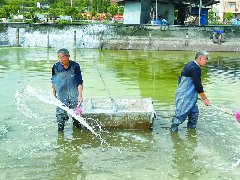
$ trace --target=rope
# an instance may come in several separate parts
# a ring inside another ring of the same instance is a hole
[[[113,99],[111,96],[110,91],[109,91],[105,82],[103,78],[102,74],[101,74],[99,69],[98,66],[96,66],[99,74],[102,80],[106,90],[107,90],[109,96],[112,101]]]

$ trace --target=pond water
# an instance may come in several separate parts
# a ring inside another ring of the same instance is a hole
[[[145,51],[114,51],[108,50],[104,51],[80,49],[70,49],[71,59],[80,63],[84,80],[84,98],[109,98],[108,90],[113,98],[152,98],[157,116],[154,122],[152,130],[141,131],[135,130],[101,130],[101,136],[105,142],[86,129],[72,129],[71,120],[67,122],[64,134],[58,134],[55,119],[55,106],[43,102],[33,97],[28,99],[25,104],[37,117],[27,117],[18,110],[15,99],[15,93],[22,90],[25,86],[29,85],[34,88],[51,93],[51,67],[57,60],[57,49],[35,48],[0,48],[0,78],[1,86],[0,92],[1,102],[0,107],[1,111],[0,118],[0,179],[112,179],[187,179],[238,179],[240,175],[240,138],[239,134],[240,125],[234,117],[213,108],[205,106],[199,101],[200,116],[196,131],[188,131],[185,123],[181,125],[177,134],[171,134],[168,129],[171,124],[171,117],[174,112],[174,94],[177,83],[177,78],[185,64],[194,57],[195,52]],[[209,62],[203,70],[203,80],[204,88],[211,103],[221,108],[225,108],[235,112],[240,110],[240,53],[210,52]],[[104,85],[97,69],[99,69],[106,84]]]

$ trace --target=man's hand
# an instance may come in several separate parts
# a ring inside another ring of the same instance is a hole
[[[210,103],[208,99],[204,99],[203,101],[206,106],[210,106]]]
[[[206,106],[210,106],[210,103],[207,97],[203,91],[202,93],[198,94],[200,95],[202,100]]]

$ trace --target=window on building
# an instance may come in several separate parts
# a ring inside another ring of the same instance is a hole
[[[229,8],[234,9],[236,9],[236,2],[229,2]]]

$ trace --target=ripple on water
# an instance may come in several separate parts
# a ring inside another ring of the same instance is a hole
[[[9,125],[3,123],[1,119],[0,121],[0,139],[4,137],[5,137],[5,136],[10,130],[11,129]],[[5,121],[4,119],[3,121]]]

